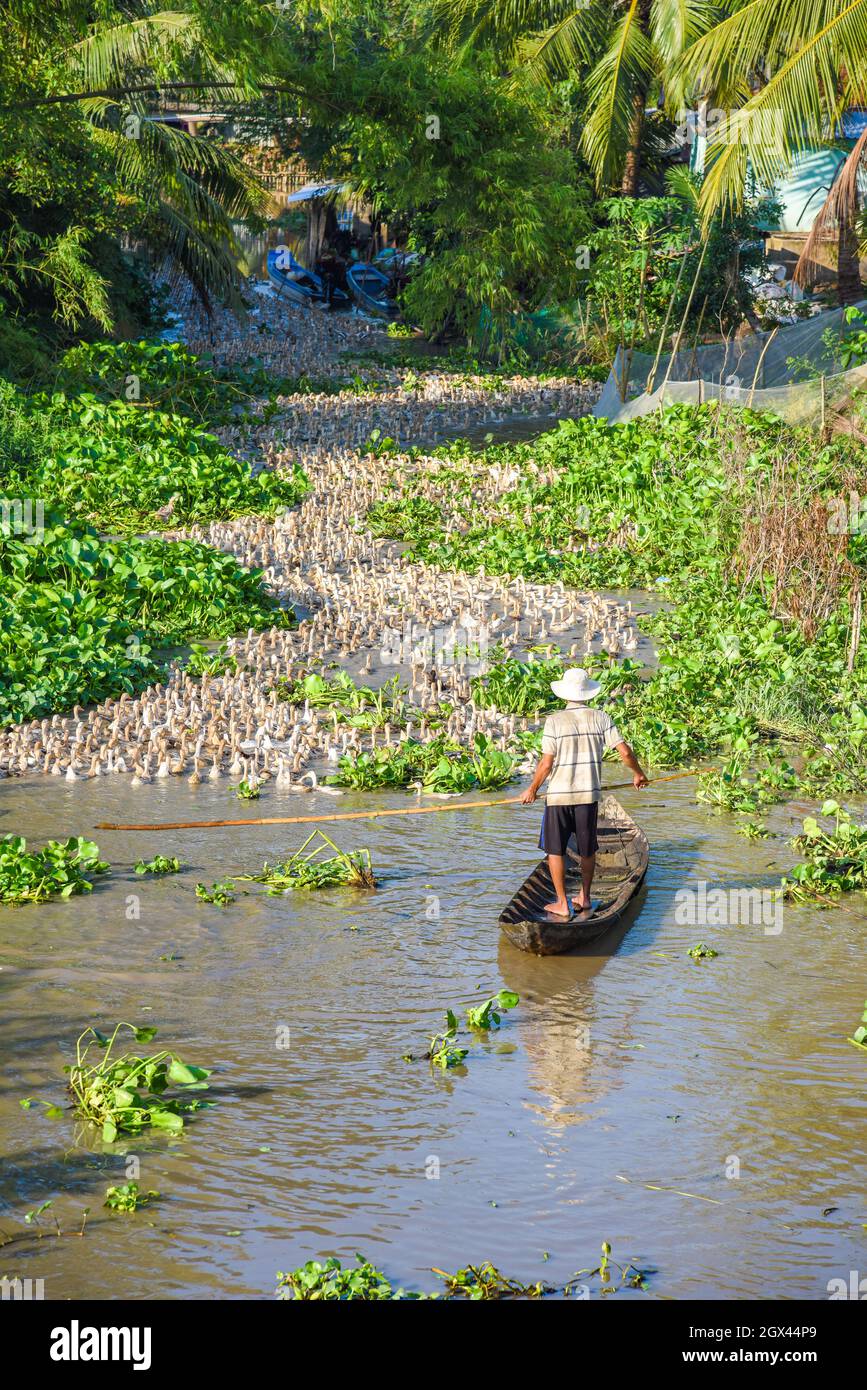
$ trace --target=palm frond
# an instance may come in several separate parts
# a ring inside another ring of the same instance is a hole
[[[69,49],[66,56],[66,64],[70,72],[76,72],[86,86],[98,89],[122,85],[130,73],[151,69],[171,56],[191,55],[201,50],[202,40],[201,25],[195,13],[179,11],[163,11],[124,23],[96,26],[90,34]]]
[[[673,80],[693,90],[699,97],[710,97],[724,105],[743,88],[745,79],[762,85],[795,55],[842,42],[847,16],[864,8],[864,0],[766,0],[749,0],[690,45],[674,65]]]
[[[816,258],[820,245],[828,240],[832,227],[853,224],[857,219],[859,204],[858,180],[861,164],[867,150],[867,129],[857,140],[845,161],[841,164],[827,197],[815,220],[803,247],[793,275],[794,282],[804,287],[813,284],[818,272],[825,267]]]
[[[681,56],[687,48],[693,44],[714,25],[719,13],[718,6],[711,0],[655,0],[651,14],[650,34],[654,47],[664,69],[669,69]]]
[[[682,165],[676,165],[667,170],[665,178],[666,192],[672,196],[676,197],[697,212],[700,192],[700,183],[695,174]]]
[[[774,70],[765,84],[724,122],[720,132],[709,143],[707,155],[708,171],[702,191],[702,209],[705,219],[718,210],[741,205],[748,165],[760,182],[770,186],[789,170],[796,155],[831,136],[842,108],[853,95],[864,90],[867,73],[867,0],[816,0],[822,12],[809,38],[795,47]],[[743,54],[754,52],[753,43],[729,34],[732,48]],[[766,15],[753,26],[761,33],[768,27]],[[792,10],[791,0],[781,1],[779,10]],[[698,48],[713,39],[714,31],[693,47]],[[740,13],[755,10],[754,3]]]
[[[582,145],[600,190],[608,188],[622,165],[628,142],[636,97],[645,92],[653,75],[653,54],[649,40],[642,30],[638,0],[630,0],[624,14],[615,24],[608,49],[589,75],[586,86],[586,106],[590,113],[582,134]]]
[[[162,273],[171,281],[188,280],[209,312],[214,298],[221,300],[239,316],[243,314],[243,305],[238,289],[237,260],[239,250],[232,234],[221,222],[211,223],[196,216],[177,198],[173,201],[159,198],[150,211],[143,232],[152,255],[157,262],[163,256]]]
[[[596,60],[605,36],[605,22],[607,17],[600,6],[591,6],[585,9],[575,9],[540,33],[518,40],[515,49],[520,74],[533,85],[548,85],[569,75],[585,71]]]
[[[488,43],[499,49],[513,50],[521,39],[544,30],[565,18],[577,8],[575,0],[435,0],[430,9],[428,32],[438,36],[447,48],[467,50]]]
[[[135,139],[124,134],[125,107],[111,98],[92,96],[80,103],[82,112],[91,125],[95,140],[113,160],[120,189],[129,200],[134,219],[129,234],[148,243],[155,255],[167,258],[188,276],[206,305],[215,297],[238,307],[237,246],[232,224],[261,218],[267,211],[267,194],[254,173],[237,154],[216,142],[197,137],[155,120],[141,119]]]

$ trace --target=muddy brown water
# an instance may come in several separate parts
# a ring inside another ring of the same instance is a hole
[[[343,889],[271,899],[258,886],[224,910],[195,900],[194,883],[256,869],[300,844],[303,826],[143,834],[101,832],[95,837],[114,871],[90,896],[36,908],[0,909],[0,947],[4,1076],[0,1101],[0,1232],[16,1238],[0,1251],[2,1273],[44,1279],[47,1298],[268,1297],[277,1272],[332,1253],[348,1261],[359,1250],[406,1287],[434,1289],[431,1265],[446,1269],[489,1259],[514,1277],[558,1283],[597,1261],[601,1241],[610,1241],[614,1259],[653,1269],[649,1294],[626,1290],[617,1298],[827,1298],[827,1281],[864,1267],[865,1057],[847,1043],[863,1006],[863,901],[828,913],[787,907],[780,935],[752,927],[679,924],[675,892],[702,879],[712,886],[771,885],[791,856],[782,839],[748,844],[728,819],[696,807],[687,781],[621,797],[648,830],[653,855],[645,902],[635,922],[586,956],[532,959],[500,940],[497,914],[537,858],[538,808],[493,808],[337,826],[341,846],[369,845],[382,884],[374,894]],[[64,1102],[63,1066],[86,1025],[109,1029],[119,1018],[159,1026],[158,1042],[213,1070],[210,1108],[192,1119],[181,1139],[156,1136],[109,1147],[65,1111],[60,1120],[18,1105],[28,1095]],[[255,805],[235,802],[224,782],[193,787],[174,779],[135,790],[117,776],[68,786],[48,778],[6,782],[0,798],[0,830],[43,839],[88,832],[98,819],[148,820],[338,812],[372,804],[372,797],[267,791]],[[422,1052],[447,1007],[460,1008],[505,985],[519,991],[522,1002],[490,1039],[472,1042],[465,1075],[440,1074],[401,1055]],[[125,1152],[141,1160],[140,1186],[161,1191],[161,1201],[131,1216],[103,1209],[105,1187],[125,1180]],[[158,852],[177,854],[188,867],[175,878],[136,879],[131,863]],[[700,939],[720,950],[719,958],[696,965],[685,953]],[[82,1208],[91,1208],[84,1237],[50,1235],[52,1211],[66,1232],[78,1230]],[[23,1215],[49,1198],[54,1204],[34,1232]],[[791,833],[795,813],[778,809],[769,824]],[[373,804],[404,807],[413,799],[386,793]]]

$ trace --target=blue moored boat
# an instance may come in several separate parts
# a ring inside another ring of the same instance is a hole
[[[391,318],[395,317],[398,311],[391,293],[391,280],[374,266],[368,263],[356,262],[347,268],[346,276],[350,291],[358,306],[368,312],[382,317]]]
[[[267,267],[268,279],[282,297],[307,307],[312,305],[329,306],[346,305],[349,301],[347,293],[337,286],[332,286],[330,292],[323,277],[301,265],[287,247],[270,249],[267,254]]]

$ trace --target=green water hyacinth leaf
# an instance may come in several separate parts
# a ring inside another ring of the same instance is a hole
[[[230,879],[214,883],[210,889],[203,883],[197,883],[195,887],[195,897],[203,901],[223,908],[231,904],[236,900],[232,891],[234,884]]]
[[[483,1002],[481,1005],[467,1009],[467,1020],[470,1028],[480,1031],[488,1031],[499,1026],[501,1018],[501,1013],[513,1009],[519,1002],[519,995],[515,992],[503,989]]]
[[[210,1073],[208,1069],[187,1065],[177,1060],[173,1060],[168,1069],[167,1075],[169,1081],[188,1086],[195,1086],[206,1080]]]
[[[175,1134],[179,1133],[183,1130],[184,1124],[183,1116],[166,1110],[155,1110],[151,1112],[150,1119],[153,1126]]]
[[[136,875],[151,874],[157,876],[178,873],[181,868],[180,861],[175,857],[168,857],[157,855],[148,861],[140,860],[134,865],[134,871]]]
[[[105,1200],[103,1205],[113,1210],[124,1212],[135,1212],[139,1207],[148,1205],[151,1200],[159,1198],[160,1194],[157,1190],[141,1191],[138,1184],[134,1181],[120,1186],[111,1186],[107,1188]]]
[[[794,902],[813,903],[821,907],[835,906],[844,892],[867,892],[867,824],[857,824],[849,812],[835,801],[825,801],[825,806],[834,805],[835,827],[831,830],[824,830],[812,816],[803,821],[803,834],[792,840],[792,847],[805,854],[805,862],[795,865],[781,881],[781,891],[784,897]]]

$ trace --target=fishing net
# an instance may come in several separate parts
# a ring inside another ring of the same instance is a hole
[[[839,429],[847,422],[853,433],[861,433],[867,418],[867,365],[844,370],[840,358],[840,338],[847,330],[843,309],[835,309],[772,332],[752,333],[740,338],[655,355],[637,352],[618,356],[593,413],[615,424],[645,415],[665,405],[680,402],[696,404],[719,400],[731,405],[771,411],[791,423],[821,427],[832,422]],[[853,306],[865,311],[867,300]]]

